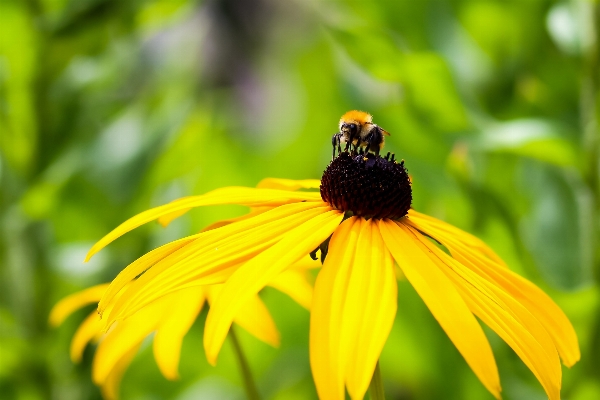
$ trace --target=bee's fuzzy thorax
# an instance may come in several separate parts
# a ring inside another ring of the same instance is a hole
[[[339,125],[341,130],[341,126],[345,123],[355,123],[358,125],[363,126],[366,124],[371,124],[373,119],[372,115],[366,112],[357,110],[353,110],[345,113],[340,119]]]

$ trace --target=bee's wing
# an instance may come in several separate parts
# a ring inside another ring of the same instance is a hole
[[[385,136],[391,136],[391,134],[387,131],[381,128],[380,128],[382,132]]]

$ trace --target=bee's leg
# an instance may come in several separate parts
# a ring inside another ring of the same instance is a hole
[[[340,145],[340,135],[341,134],[337,133],[332,136],[332,144],[333,152],[332,159],[334,159],[336,154],[335,151],[337,146],[339,149]]]
[[[365,150],[365,154],[366,154],[373,150],[372,145],[373,136],[372,131],[364,138]]]
[[[346,145],[344,149],[344,152],[346,152],[350,149],[351,151],[351,147],[352,141],[350,137],[349,139],[346,143]]]
[[[356,137],[356,143],[354,145],[354,152],[355,154],[359,154],[361,148],[361,141],[359,136],[357,139]]]
[[[352,145],[354,141],[355,138],[352,132],[351,131],[347,140],[346,146],[344,150],[345,151],[351,150],[350,151],[352,154]],[[355,149],[356,151],[356,148]]]

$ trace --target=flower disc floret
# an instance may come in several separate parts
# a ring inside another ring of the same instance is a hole
[[[347,152],[343,152],[331,162],[324,172],[321,182],[320,190],[322,199],[336,209],[352,213],[352,215],[378,219],[386,218],[393,219],[399,219],[405,216],[410,208],[412,199],[411,183],[403,161],[398,162],[370,154],[362,154],[352,155]]]

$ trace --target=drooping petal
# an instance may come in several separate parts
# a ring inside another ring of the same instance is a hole
[[[172,380],[179,379],[178,366],[180,357],[182,342],[184,337],[191,327],[201,310],[205,300],[205,289],[198,287],[194,287],[181,290],[169,296],[175,298],[174,305],[160,318],[153,342],[153,353],[158,366],[162,374],[168,379]]]
[[[267,308],[257,294],[249,299],[250,300],[243,304],[240,310],[233,321],[258,339],[274,347],[278,347],[280,343],[280,336],[275,324]],[[209,288],[209,301],[212,305],[220,294],[224,285],[211,285]]]
[[[217,249],[221,241],[228,241],[234,239],[250,232],[252,237],[264,240],[265,231],[273,230],[272,226],[285,225],[280,222],[286,218],[293,218],[294,214],[313,208],[312,204],[303,203],[282,206],[256,217],[231,225],[187,237],[160,247],[144,255],[124,269],[110,285],[108,290],[99,303],[99,311],[103,313],[110,299],[132,280],[153,265],[153,273],[157,274],[160,268],[170,268],[178,261],[183,259],[191,254],[193,259],[194,253],[202,249]],[[174,254],[180,248],[188,244],[194,244]],[[165,260],[171,254],[173,255]]]
[[[274,322],[266,306],[257,294],[255,295],[242,305],[242,306],[233,321],[258,339],[274,347],[280,346],[280,335]]]
[[[265,178],[258,183],[257,188],[272,189],[282,190],[295,191],[299,189],[319,189],[321,184],[320,180],[315,179],[297,180],[274,178]]]
[[[157,222],[163,227],[167,227],[172,221],[182,216],[191,210],[191,208],[187,208],[185,209],[181,209],[161,216],[161,217],[157,218]],[[180,200],[179,198],[175,201]]]
[[[305,308],[310,309],[312,301],[313,287],[310,274],[308,272],[308,268],[315,267],[317,266],[315,264],[321,265],[319,261],[310,260],[307,256],[311,263],[305,260],[295,264],[293,267],[282,272],[269,283],[270,286],[288,295],[296,302]],[[297,265],[302,262],[302,267]],[[307,263],[308,267],[303,266]]]
[[[239,187],[228,187],[215,190],[204,195],[185,197],[167,204],[145,211],[125,221],[95,244],[88,253],[85,260],[87,261],[96,253],[117,238],[141,225],[159,218],[179,211],[202,206],[229,204],[237,204],[255,207],[266,206],[275,207],[286,204],[305,201],[312,202],[322,202],[321,198],[319,193],[297,192],[268,189],[262,189]]]
[[[271,209],[271,207],[256,207],[252,208],[250,212],[241,216],[224,220],[220,220],[214,223],[209,225],[200,231],[203,232],[221,227],[229,224],[235,222],[250,218],[260,214]],[[163,227],[167,227],[173,220],[183,215],[191,209],[185,209],[187,210],[182,210],[169,214],[164,215],[157,220]]]
[[[347,296],[344,302],[343,319],[342,323],[343,337],[341,352],[349,355],[346,361],[345,382],[352,399],[363,399],[368,387],[381,352],[391,330],[397,309],[397,287],[392,258],[382,239],[376,221],[363,221],[356,249],[349,249],[342,243],[346,250],[356,252],[351,268],[351,274],[347,284]]]
[[[309,179],[307,180],[295,180],[272,178],[264,178],[256,187],[260,189],[270,189],[291,191],[295,191],[299,189],[318,189],[320,186],[320,180]],[[158,218],[158,222],[164,227],[168,226],[173,220],[183,215],[192,209],[190,208],[186,208],[170,213]],[[206,228],[202,231],[213,229],[248,217],[248,214],[243,216],[229,220],[219,221],[209,227]],[[264,207],[255,208],[249,213],[255,215],[266,210]]]
[[[295,269],[302,270],[308,270],[320,268],[322,265],[320,261],[318,260],[314,260],[309,256],[310,257],[305,257],[300,260],[293,265],[294,270]]]
[[[219,298],[211,308],[207,318],[204,339],[204,345],[209,362],[215,365],[217,356],[231,324],[243,304],[256,294],[282,271],[308,254],[321,243],[330,236],[342,219],[343,215],[340,211],[324,208],[319,214],[285,233],[279,242],[255,257],[236,270],[227,281]]]
[[[87,344],[95,339],[99,339],[102,334],[102,330],[103,324],[98,314],[94,311],[81,323],[73,337],[70,348],[70,358],[74,363],[78,363],[81,361],[83,353]]]
[[[98,308],[98,313],[103,314],[107,307],[109,300],[114,302],[115,296],[134,280],[138,276],[157,263],[174,252],[193,241],[196,235],[171,242],[157,248],[145,254],[130,264],[119,273],[115,279],[111,282],[99,301]]]
[[[505,262],[488,246],[483,241],[476,237],[443,221],[416,211],[414,209],[410,209],[408,213],[409,220],[415,222],[416,226],[421,226],[422,222],[434,227],[439,231],[446,232],[447,235],[452,235],[460,239],[463,243],[467,244],[470,248],[478,250],[489,258],[495,261],[500,265],[507,268]]]
[[[75,311],[89,304],[97,303],[108,288],[108,284],[100,284],[68,296],[59,301],[51,310],[49,318],[49,323],[55,327],[61,324],[70,315]]]
[[[500,398],[500,384],[498,372],[492,351],[488,341],[483,331],[465,302],[452,283],[437,266],[418,245],[418,241],[405,225],[386,220],[380,220],[379,227],[385,243],[407,278],[466,361],[483,384],[496,398]]]
[[[574,328],[564,313],[552,299],[538,287],[531,282],[510,270],[503,267],[483,256],[479,252],[474,252],[464,243],[434,226],[422,221],[417,225],[417,221],[411,220],[410,223],[418,229],[425,232],[446,246],[453,256],[464,265],[483,278],[498,285],[526,308],[544,327],[552,339],[565,365],[572,366],[580,359],[580,352],[577,338]]]
[[[101,391],[104,399],[109,400],[118,400],[119,396],[119,389],[120,383],[125,371],[130,364],[139,349],[140,345],[137,345],[132,348],[121,357],[113,367],[103,382],[99,384],[101,387]]]
[[[201,232],[204,232],[222,227],[223,226],[228,225],[232,223],[248,219],[268,211],[272,209],[268,207],[257,207],[255,208],[251,209],[249,213],[243,215],[238,217],[218,221],[203,228]]]
[[[262,240],[266,232],[272,231],[271,225],[280,226],[282,219],[289,217],[293,218],[293,215],[318,206],[312,203],[301,203],[282,206],[235,224],[186,237],[164,245],[147,253],[122,270],[113,281],[99,303],[98,309],[100,313],[104,312],[110,300],[126,285],[149,268],[154,267],[155,274],[160,267],[169,268],[177,261],[188,255],[193,251],[203,248],[207,249],[218,248],[220,241],[231,241],[235,238],[248,233]],[[165,260],[165,258],[185,246],[186,248]],[[194,246],[187,247],[192,241]],[[221,282],[208,282],[212,284]],[[163,262],[158,264],[159,260]]]
[[[159,324],[160,320],[165,314],[165,310],[169,310],[172,303],[170,297],[163,297],[138,312],[127,319],[113,325],[104,337],[97,348],[93,363],[93,380],[96,384],[101,385],[122,357],[132,349],[140,344],[144,339],[147,336],[155,330]]]
[[[430,258],[451,279],[461,295],[474,313],[503,339],[519,356],[539,380],[551,400],[560,399],[561,374],[560,363],[557,351],[552,340],[544,328],[532,314],[507,293],[500,288],[482,278],[442,251],[412,228],[408,228],[419,241],[419,245]]]
[[[289,230],[331,209],[327,207],[317,207],[312,203],[301,203],[282,206],[248,220],[203,233],[201,238],[189,244],[161,260],[136,280],[129,287],[116,302],[112,311],[105,319],[108,327],[115,320],[124,318],[160,297],[189,285],[203,285],[221,283],[242,263],[251,259],[288,235]],[[100,312],[107,303],[103,296],[99,306]],[[262,224],[254,220],[269,221]],[[282,208],[288,211],[282,214]],[[273,214],[281,218],[273,218]]]
[[[316,280],[310,319],[310,364],[319,398],[329,400],[344,400],[344,365],[341,359],[343,355],[341,351],[341,337],[343,333],[341,325],[344,303],[347,296],[347,284],[355,254],[352,250],[357,246],[358,232],[360,225],[360,218],[351,217],[343,222],[335,231],[331,239],[329,250],[325,263]]]

